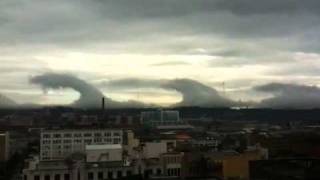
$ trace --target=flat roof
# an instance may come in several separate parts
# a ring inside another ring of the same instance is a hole
[[[86,145],[86,150],[97,150],[112,149],[121,149],[122,147],[122,145],[120,144],[105,144],[103,145]]]

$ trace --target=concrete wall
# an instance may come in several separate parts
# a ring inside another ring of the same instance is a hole
[[[122,149],[100,149],[98,150],[88,150],[86,151],[87,157],[87,162],[99,162],[116,161],[122,161]]]
[[[143,148],[144,158],[157,158],[162,154],[167,152],[167,146],[166,142],[146,142],[144,147]]]

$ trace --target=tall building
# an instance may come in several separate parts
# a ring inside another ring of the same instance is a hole
[[[55,160],[60,160],[65,158],[73,153],[85,153],[86,145],[94,145],[117,144],[122,144],[123,140],[123,130],[107,129],[101,129],[91,130],[87,129],[83,130],[45,130],[41,132],[40,151],[40,161]]]
[[[0,132],[0,162],[3,161],[5,161],[9,159],[9,132]]]

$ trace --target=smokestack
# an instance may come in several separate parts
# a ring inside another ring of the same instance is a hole
[[[102,107],[102,112],[104,112],[105,108],[105,99],[106,98],[102,97],[102,104],[101,109]]]

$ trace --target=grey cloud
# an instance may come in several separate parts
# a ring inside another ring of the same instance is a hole
[[[139,107],[150,106],[152,105],[147,105],[140,102],[130,100],[126,102],[118,102],[104,96],[104,94],[94,86],[81,79],[69,74],[48,73],[36,76],[30,79],[30,83],[38,84],[44,88],[44,89],[49,88],[55,89],[66,88],[70,88],[74,90],[80,94],[80,98],[74,102],[73,102],[72,106],[76,107],[85,108],[96,108],[101,106],[101,101],[103,97],[105,97],[106,103],[108,107],[118,108],[119,107]]]
[[[233,101],[223,97],[214,89],[208,86],[202,84],[196,81],[188,79],[177,79],[175,80],[169,81],[162,86],[163,88],[170,89],[174,90],[182,94],[183,97],[181,102],[176,105],[179,106],[193,106],[214,107],[228,107],[236,105]]]
[[[100,86],[107,86],[108,88],[115,89],[123,89],[128,88],[128,89],[147,88],[158,88],[166,81],[164,80],[157,80],[149,79],[131,78],[124,78],[126,79],[121,79],[113,80],[101,83]]]
[[[134,89],[147,88],[154,89],[154,91],[161,90],[176,91],[182,95],[182,101],[173,106],[193,106],[216,107],[229,107],[237,105],[237,103],[222,96],[213,88],[212,88],[194,80],[188,79],[163,80],[146,79],[134,78],[129,78],[125,79],[112,80],[107,82],[103,82],[100,86],[105,86],[109,89],[117,90],[128,89]]]
[[[217,8],[223,9],[239,14],[252,14],[275,13],[282,13],[286,14],[290,13],[301,12],[313,13],[318,14],[320,9],[320,2],[316,0],[303,0],[305,1],[297,0],[280,0],[282,1],[274,0],[259,0],[255,1],[247,0],[238,0],[228,1],[221,0],[217,1]]]
[[[292,84],[271,83],[264,85],[255,87],[255,90],[260,91],[258,92],[268,93],[272,95],[273,97],[262,100],[258,106],[258,107],[279,108],[292,108],[301,109],[320,108],[320,91],[319,87],[302,85]]]
[[[75,77],[71,75],[65,74],[49,73],[45,74],[33,77],[30,81],[32,83],[41,85],[44,88],[51,88],[55,89],[66,88],[70,88],[80,93],[80,98],[75,103],[74,101],[74,106],[79,107],[96,107],[100,105],[101,100],[104,96],[99,90],[82,80]],[[110,101],[110,99],[107,100]]]
[[[154,64],[151,66],[177,66],[184,65],[188,65],[190,64],[185,62],[179,61],[173,61],[169,62],[166,62]]]
[[[0,108],[13,108],[18,106],[16,102],[15,102],[9,98],[1,94],[0,95]]]

